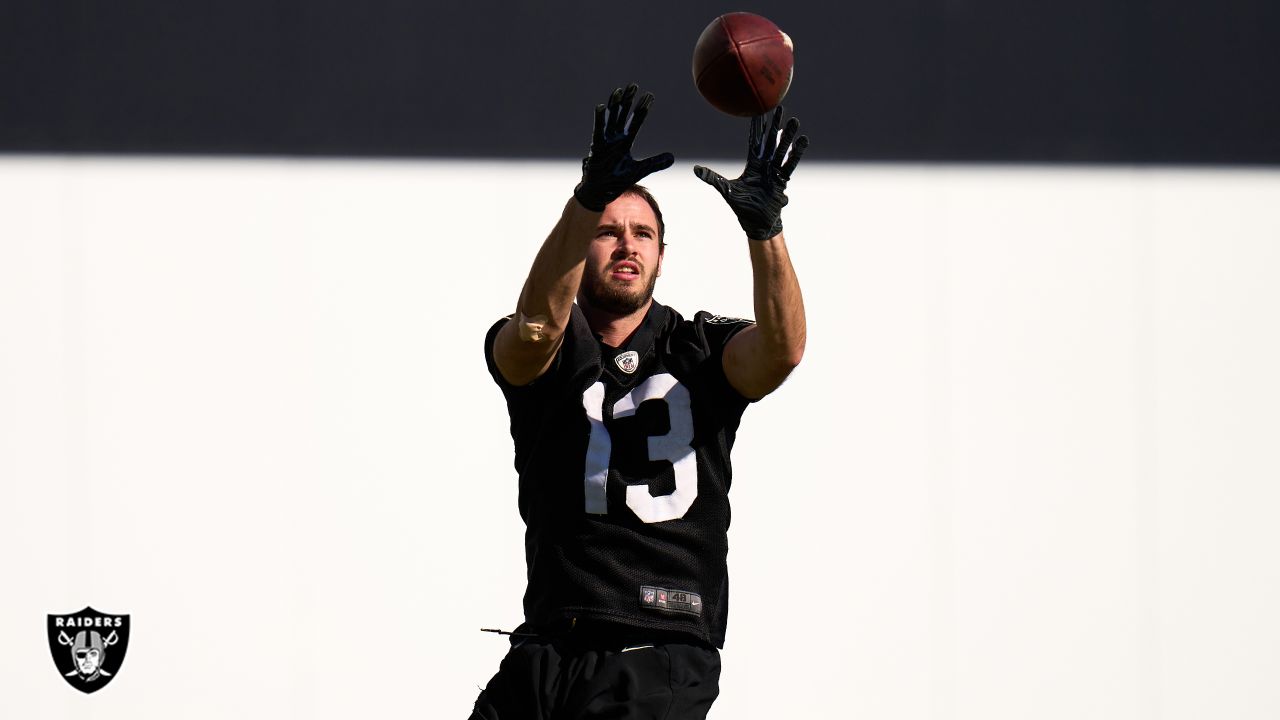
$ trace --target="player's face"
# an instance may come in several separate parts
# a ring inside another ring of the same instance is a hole
[[[645,307],[650,299],[661,269],[662,251],[658,235],[658,223],[651,207],[643,198],[633,195],[624,195],[608,205],[603,212],[594,238],[587,252],[579,299],[594,308],[622,315],[630,314]]]

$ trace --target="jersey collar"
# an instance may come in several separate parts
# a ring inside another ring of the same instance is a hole
[[[603,369],[620,382],[627,384],[635,378],[647,375],[642,370],[652,359],[655,349],[655,336],[667,320],[668,308],[653,300],[643,320],[626,344],[619,348],[612,348],[602,342],[599,335],[595,335],[600,350]],[[636,355],[636,370],[631,373],[625,372],[615,359],[633,351]]]

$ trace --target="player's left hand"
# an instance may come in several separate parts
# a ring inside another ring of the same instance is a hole
[[[788,182],[809,142],[807,136],[796,137],[800,124],[794,116],[788,121],[779,138],[779,128],[784,110],[780,105],[773,113],[770,125],[766,132],[764,115],[753,117],[751,121],[747,162],[743,174],[735,180],[729,180],[712,170],[700,165],[694,167],[695,175],[718,191],[733,210],[749,239],[766,240],[782,232],[781,211],[788,201],[785,191]]]

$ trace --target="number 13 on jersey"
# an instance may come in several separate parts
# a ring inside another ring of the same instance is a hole
[[[672,464],[675,480],[675,490],[670,494],[654,497],[647,485],[629,485],[626,490],[626,504],[636,516],[648,524],[682,518],[697,497],[697,466],[693,446],[693,420],[688,389],[667,372],[648,377],[613,405],[613,418],[633,416],[641,403],[657,399],[666,405],[671,429],[664,435],[647,437],[648,460],[665,460]],[[592,514],[608,513],[606,487],[612,448],[612,439],[603,421],[604,384],[598,381],[584,392],[583,405],[590,423],[590,436],[585,465],[585,511]]]

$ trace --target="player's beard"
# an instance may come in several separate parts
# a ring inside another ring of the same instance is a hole
[[[649,278],[646,286],[636,291],[632,291],[626,286],[612,283],[605,279],[590,275],[583,276],[581,291],[584,298],[592,308],[618,315],[629,315],[643,308],[651,299],[656,285],[657,273],[652,273]]]

